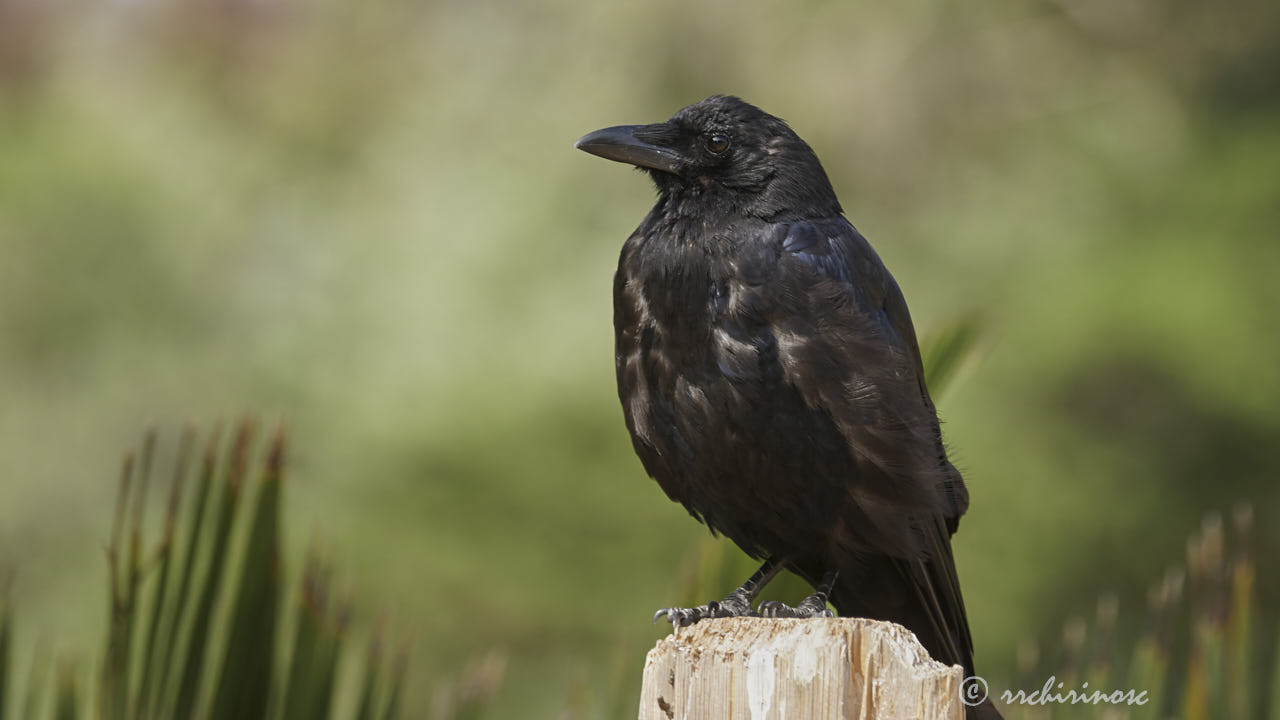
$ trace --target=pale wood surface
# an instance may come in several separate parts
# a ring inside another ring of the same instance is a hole
[[[964,708],[958,695],[963,672],[960,666],[947,666],[932,660],[911,632],[896,624],[855,618],[805,619],[732,618],[703,621],[660,640],[646,658],[639,714],[640,720],[668,720],[735,719],[752,720],[842,718],[862,720],[963,720]]]

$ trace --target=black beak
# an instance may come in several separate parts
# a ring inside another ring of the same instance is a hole
[[[575,142],[575,148],[603,158],[679,175],[683,157],[673,149],[649,142],[645,138],[657,138],[669,133],[670,128],[664,124],[648,125],[616,126],[595,131],[584,136]]]

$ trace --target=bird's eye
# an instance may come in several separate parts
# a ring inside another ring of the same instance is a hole
[[[729,149],[731,143],[727,136],[720,134],[712,134],[707,137],[705,142],[707,150],[711,153],[718,155],[723,153]]]

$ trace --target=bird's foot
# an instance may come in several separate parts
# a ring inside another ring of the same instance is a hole
[[[704,619],[749,616],[753,614],[750,604],[750,598],[740,587],[721,601],[713,601],[701,606],[690,608],[670,607],[661,609],[654,614],[653,622],[664,617],[671,622],[674,628],[686,627]]]
[[[760,604],[757,613],[760,617],[773,618],[803,618],[834,617],[834,613],[827,607],[827,599],[825,594],[816,593],[807,597],[794,607],[785,604],[779,601],[767,601]]]
[[[838,574],[834,571],[828,571],[817,586],[814,593],[805,598],[797,606],[792,607],[778,601],[767,601],[760,604],[757,610],[758,616],[773,618],[803,618],[834,617],[834,613],[827,607],[828,598]]]

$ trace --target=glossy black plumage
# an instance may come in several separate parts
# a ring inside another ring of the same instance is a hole
[[[784,122],[736,98],[716,96],[681,110],[666,123],[608,128],[579,140],[582,150],[646,168],[659,189],[657,204],[623,246],[614,285],[617,384],[628,429],[644,467],[673,501],[757,558],[775,558],[814,584],[830,569],[839,573],[829,599],[842,615],[896,620],[913,630],[935,658],[972,669],[972,647],[949,540],[969,502],[963,481],[946,456],[907,305],[896,283],[868,242],[845,218],[818,158]]]

